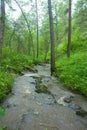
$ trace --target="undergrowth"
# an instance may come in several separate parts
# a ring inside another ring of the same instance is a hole
[[[15,74],[22,74],[22,71],[28,69],[30,69],[30,66],[33,66],[33,61],[28,56],[18,53],[14,51],[10,51],[10,50],[9,48],[5,48],[3,49],[2,60],[2,65],[0,69],[0,102],[2,102],[2,101],[6,96],[10,91],[11,93],[12,87],[12,86],[15,76]]]
[[[60,46],[59,47],[59,49],[58,49],[60,53],[59,53],[56,64],[56,76],[60,78],[61,81],[63,81],[64,85],[70,89],[76,92],[78,92],[86,96],[87,98],[87,48],[86,50],[87,46],[86,40],[82,42],[81,37],[77,36],[80,38],[75,39],[75,36],[74,39],[71,40],[73,41],[72,44],[71,49],[72,49],[71,53],[71,57],[69,58],[66,57],[66,51],[65,44],[64,42],[62,46],[61,46],[63,48],[60,48]],[[76,41],[80,41],[78,42]],[[81,41],[81,44],[80,42]]]

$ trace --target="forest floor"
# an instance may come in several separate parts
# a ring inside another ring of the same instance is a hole
[[[8,126],[8,130],[87,130],[87,112],[86,114],[87,106],[87,100],[82,96],[78,94],[73,93],[68,90],[64,88],[57,78],[55,77],[50,76],[50,65],[41,65],[43,66],[38,65],[34,67],[39,71],[36,73],[28,72],[24,72],[24,75],[16,78],[14,84],[12,92],[4,102],[2,105],[5,107],[5,115],[4,117],[0,117],[0,127],[7,126]],[[44,92],[39,93],[35,92],[35,86],[38,84],[42,84],[47,86],[48,88],[47,93],[42,93]],[[84,114],[82,115],[79,114],[80,110],[84,110],[85,112],[85,116]]]

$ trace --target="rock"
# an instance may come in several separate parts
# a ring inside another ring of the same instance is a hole
[[[33,82],[30,82],[30,83],[35,85],[37,83]]]
[[[65,96],[61,97],[61,98],[57,100],[57,103],[61,105],[66,106],[66,103],[64,102]]]
[[[66,98],[65,97],[64,102],[69,103],[72,101],[71,98]]]
[[[76,113],[76,115],[78,115],[82,117],[87,117],[87,111],[80,109],[82,110],[77,110]]]
[[[74,110],[80,110],[81,108],[79,105],[75,104],[70,104],[67,106]]]
[[[26,66],[25,68],[31,72],[35,73],[39,71],[38,70],[30,66]]]
[[[68,96],[70,97],[65,97],[64,100],[64,102],[69,103],[73,101],[71,100],[75,97],[71,96]]]
[[[41,84],[42,82],[42,77],[38,77],[36,80],[36,84]]]
[[[40,113],[36,111],[35,110],[34,115],[38,115]]]
[[[40,93],[49,93],[47,86],[43,84],[38,84],[34,87],[36,88],[35,91],[35,92]]]

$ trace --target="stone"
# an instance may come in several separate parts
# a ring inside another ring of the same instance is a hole
[[[76,113],[76,115],[78,115],[82,117],[87,117],[87,111],[80,109],[82,110],[77,110]]]
[[[34,87],[36,88],[35,91],[35,92],[40,93],[49,93],[47,86],[43,84],[38,84]]]
[[[64,102],[65,96],[61,97],[57,100],[57,103],[61,105],[66,106],[66,103]]]
[[[71,98],[66,98],[65,97],[64,102],[69,103],[72,101]]]
[[[38,115],[40,113],[36,111],[35,110],[34,115]]]
[[[70,104],[67,106],[74,110],[80,110],[81,108],[79,105],[75,104]]]
[[[39,71],[38,70],[30,66],[25,66],[25,68],[31,72],[35,73]]]
[[[68,103],[72,102],[72,101],[74,97],[72,96],[68,96],[70,97],[65,97],[64,100],[64,102]]]

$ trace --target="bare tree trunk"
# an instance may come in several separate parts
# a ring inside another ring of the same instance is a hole
[[[53,73],[55,70],[55,49],[54,38],[54,34],[53,23],[52,10],[51,4],[51,0],[48,0],[48,4],[49,16],[50,29],[50,33],[51,47],[51,75],[53,75]]]
[[[71,0],[69,0],[69,12],[68,25],[68,39],[67,52],[67,57],[70,57],[71,47]]]
[[[37,27],[37,59],[39,56],[39,37],[38,24],[38,9],[37,4],[37,0],[35,0],[36,6],[36,15]]]
[[[2,47],[4,38],[5,24],[5,1],[3,0],[1,0],[1,13],[0,26],[0,64],[1,66],[2,54]]]

